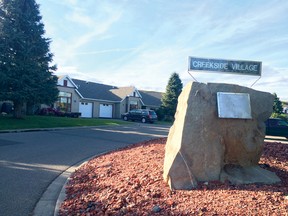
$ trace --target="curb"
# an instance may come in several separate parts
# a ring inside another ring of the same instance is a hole
[[[82,126],[68,127],[64,127],[46,128],[39,128],[21,129],[16,129],[4,130],[0,130],[0,134],[3,133],[15,133],[30,132],[49,131],[66,130],[76,129],[89,128],[107,127],[116,126],[122,126],[120,125],[97,125],[93,126]]]
[[[109,153],[109,150],[108,152],[104,152],[87,158],[73,165],[60,174],[48,187],[42,195],[38,202],[37,203],[33,211],[33,216],[57,216],[59,212],[60,207],[63,201],[65,200],[66,196],[66,186],[72,173],[73,173],[79,168],[85,164],[90,160],[96,157]]]
[[[99,127],[97,126],[83,126],[79,127],[65,127],[49,128],[40,128],[24,129],[18,129],[4,130],[0,130],[0,133],[14,133],[31,132],[48,131],[65,130],[75,129],[82,128],[88,128]]]

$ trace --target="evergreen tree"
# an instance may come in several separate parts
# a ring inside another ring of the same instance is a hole
[[[51,66],[53,55],[49,49],[50,43],[50,39],[44,37],[45,31],[41,16],[39,10],[39,5],[33,0],[0,0],[0,100],[8,100],[13,102],[14,106],[14,116],[18,118],[21,117],[24,104],[52,103],[56,100],[58,95],[57,84],[57,77],[52,74],[56,69],[55,65]]]
[[[282,103],[278,97],[276,93],[272,94],[274,95],[273,112],[273,113],[282,114],[283,112],[283,107]]]
[[[165,114],[166,115],[173,119],[173,118],[175,114],[178,102],[178,98],[182,90],[183,86],[182,82],[178,74],[174,72],[170,77],[168,83],[166,87],[166,91],[163,96],[161,100],[162,102],[162,107],[163,111]]]

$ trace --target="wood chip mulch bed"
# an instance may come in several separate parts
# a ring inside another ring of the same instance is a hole
[[[66,199],[62,204],[59,213],[60,216],[67,215],[79,215],[83,216],[102,215],[215,215],[288,215],[288,145],[280,143],[265,143],[264,152],[259,164],[262,167],[276,173],[281,178],[282,182],[278,184],[272,185],[250,184],[252,185],[232,185],[228,183],[212,182],[200,183],[199,188],[189,191],[171,191],[168,186],[163,181],[162,174],[166,137],[137,144],[93,159],[78,169],[71,177],[67,185],[66,192],[67,194]]]

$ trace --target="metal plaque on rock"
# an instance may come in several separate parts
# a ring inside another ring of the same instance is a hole
[[[251,112],[250,98],[249,94],[245,93],[237,93],[221,92],[217,92],[217,96],[218,116],[220,118],[225,118],[246,119],[252,119]]]

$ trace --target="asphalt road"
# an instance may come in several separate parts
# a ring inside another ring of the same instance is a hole
[[[45,131],[14,133],[4,133],[0,134],[0,216],[18,216],[32,215],[36,204],[49,185],[62,173],[70,167],[87,158],[109,151],[142,141],[160,137],[168,136],[169,125],[144,124],[134,124],[126,126],[108,126],[89,128],[83,128]]]

